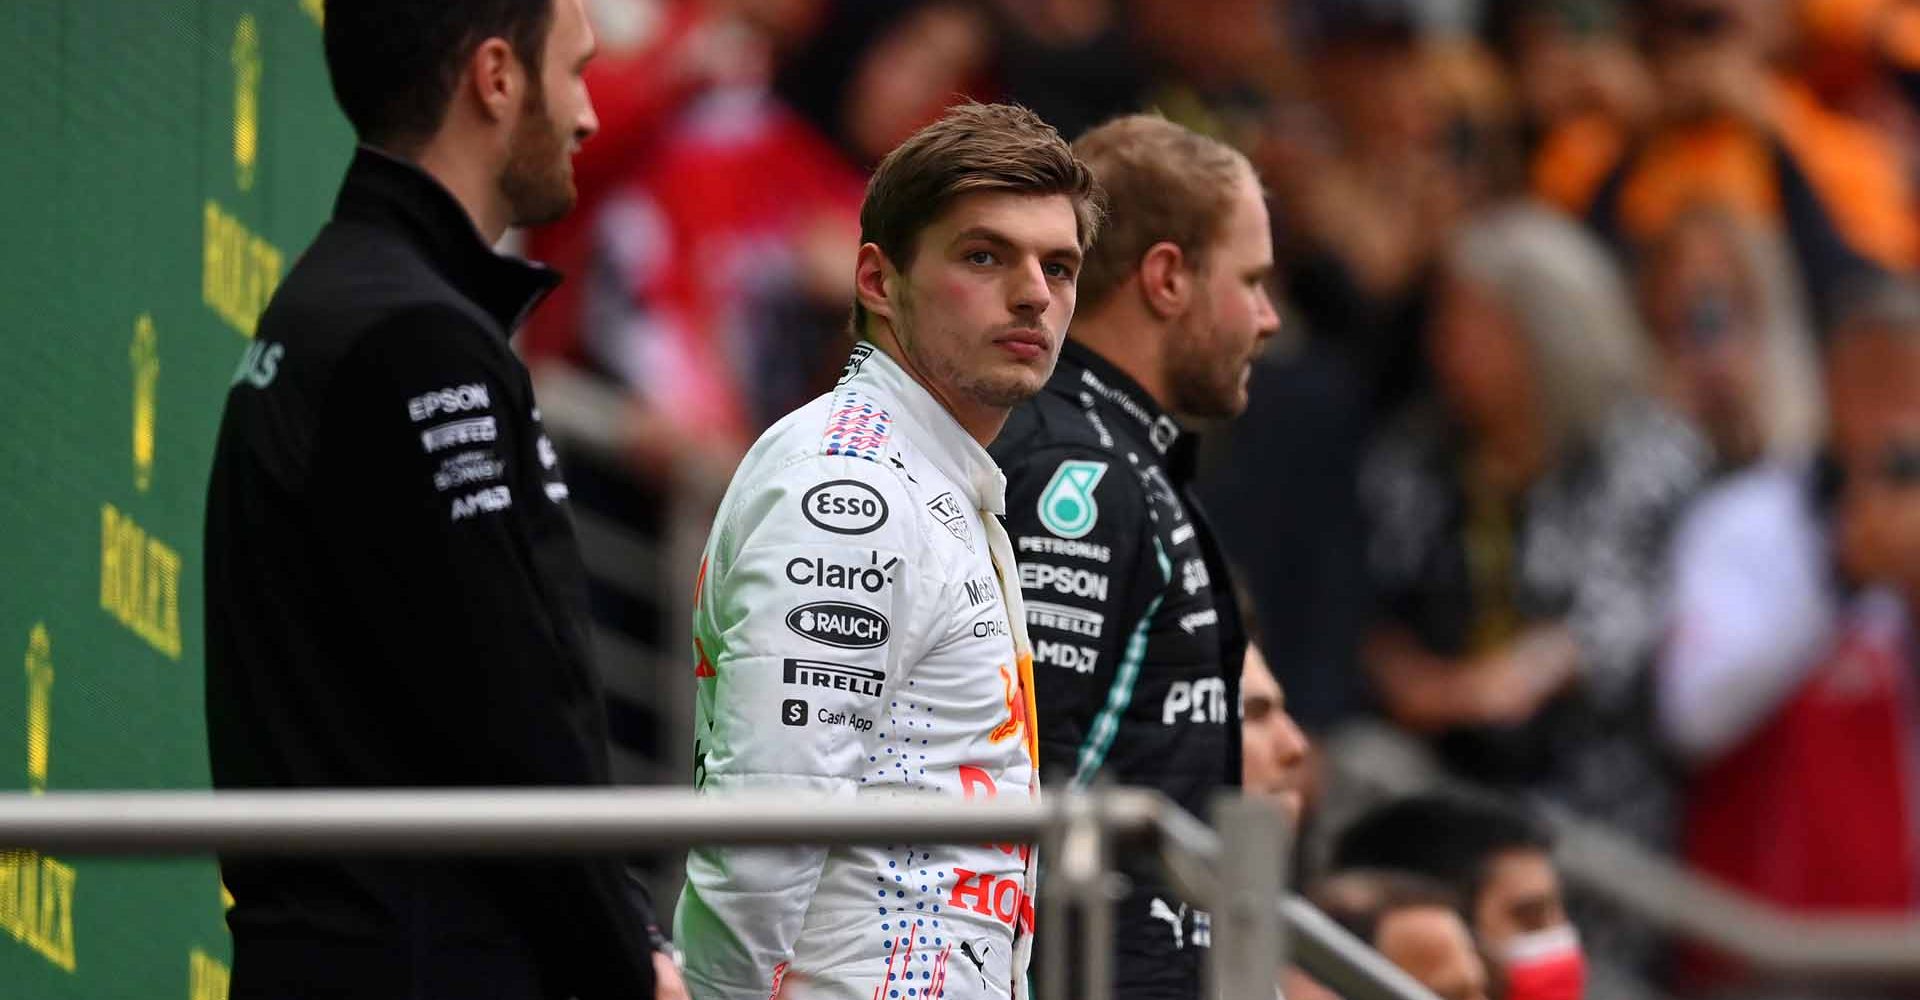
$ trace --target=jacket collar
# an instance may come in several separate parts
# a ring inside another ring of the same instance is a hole
[[[969,504],[997,515],[1005,512],[1005,477],[990,455],[927,389],[911,377],[892,357],[868,343],[861,342],[854,347],[839,382],[840,389],[868,389],[896,411],[896,416],[911,423],[914,433],[909,436],[918,454],[966,492]]]
[[[1137,425],[1156,452],[1165,457],[1174,451],[1184,436],[1181,428],[1135,380],[1092,349],[1069,337],[1063,345],[1061,357],[1048,386],[1076,399],[1086,392],[1126,416]]]
[[[485,242],[465,208],[436,179],[415,164],[362,144],[355,154],[335,206],[334,219],[381,227],[408,240],[456,290],[496,318],[503,332],[510,334],[527,313],[562,280],[551,268],[497,253]]]

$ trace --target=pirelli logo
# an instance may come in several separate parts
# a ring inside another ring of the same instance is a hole
[[[421,433],[422,446],[427,453],[434,453],[449,447],[489,443],[497,440],[498,434],[495,417],[484,417],[459,420],[432,428]]]
[[[881,694],[885,677],[884,671],[821,661],[789,658],[784,661],[783,676],[785,684],[845,691],[869,697],[877,697]]]

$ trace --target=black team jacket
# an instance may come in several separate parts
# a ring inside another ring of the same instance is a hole
[[[509,334],[559,279],[549,270],[492,252],[460,204],[424,170],[363,147],[350,167],[332,219],[278,288],[228,389],[209,491],[206,527],[206,703],[213,781],[218,789],[596,786],[610,783],[601,685],[590,661],[587,587],[557,460]],[[649,910],[618,858],[403,859],[222,857],[234,944],[233,998],[647,998],[653,996]]]

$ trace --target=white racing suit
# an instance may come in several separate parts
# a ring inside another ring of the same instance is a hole
[[[696,786],[710,794],[767,800],[798,792],[845,798],[916,795],[960,801],[1037,793],[1030,656],[1011,546],[994,515],[1003,511],[1004,481],[993,461],[940,404],[884,354],[864,344],[856,348],[836,389],[792,413],[763,435],[740,465],[715,518],[700,572],[693,632],[697,695]],[[1035,869],[1028,845],[899,844],[883,847],[692,850],[675,924],[694,1000],[967,1000],[1023,996]]]

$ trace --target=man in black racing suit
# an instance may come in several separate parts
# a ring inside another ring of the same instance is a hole
[[[1271,236],[1262,193],[1250,163],[1230,148],[1154,116],[1130,116],[1093,129],[1074,146],[1112,195],[1109,228],[1091,251],[1081,277],[1081,309],[1047,389],[1015,413],[991,450],[1008,477],[1007,528],[1014,541],[1034,653],[1044,781],[1051,789],[1102,781],[1157,788],[1203,819],[1214,791],[1240,783],[1238,689],[1246,641],[1221,553],[1190,490],[1196,443],[1171,416],[1230,417],[1244,408],[1252,354],[1280,325],[1266,290],[1272,269]],[[1197,999],[1211,919],[1167,887],[1150,863],[1123,866],[1133,885],[1119,905],[1114,994],[1124,1000]],[[1043,960],[1063,960],[1064,934],[1042,932]]]

